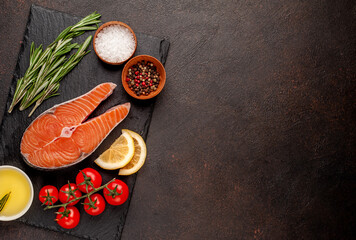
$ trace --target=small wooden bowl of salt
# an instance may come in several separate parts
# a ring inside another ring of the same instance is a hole
[[[136,36],[132,29],[126,24],[122,22],[118,21],[111,21],[105,23],[98,28],[94,36],[93,41],[93,47],[96,54],[102,61],[108,64],[115,65],[119,65],[125,62],[132,57],[136,50],[137,46],[137,41]]]

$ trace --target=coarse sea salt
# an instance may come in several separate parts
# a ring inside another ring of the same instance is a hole
[[[114,63],[122,62],[128,59],[132,55],[135,50],[135,39],[133,35],[129,29],[123,26],[119,25],[111,25],[102,29],[97,35],[95,42],[95,46],[97,54],[103,59],[109,62]]]

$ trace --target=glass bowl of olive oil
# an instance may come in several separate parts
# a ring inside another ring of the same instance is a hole
[[[16,167],[7,165],[2,165],[4,166],[0,166],[0,221],[9,221],[14,220],[22,216],[27,212],[31,205],[33,200],[34,192],[32,183],[28,176],[20,169]]]

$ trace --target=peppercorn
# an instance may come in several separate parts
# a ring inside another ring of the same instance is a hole
[[[157,72],[157,69],[152,62],[150,62],[142,60],[143,61],[138,62],[130,68],[127,76],[126,81],[131,90],[134,91],[137,96],[144,95],[148,95],[152,92],[157,90],[159,83],[159,72]]]

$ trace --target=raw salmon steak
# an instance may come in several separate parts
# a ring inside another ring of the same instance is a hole
[[[111,94],[116,86],[114,83],[104,83],[99,85],[87,93],[76,98],[55,106],[47,110],[34,120],[26,130],[22,138],[21,145],[21,152],[27,164],[33,167],[44,169],[56,169],[70,166],[79,162],[90,155],[101,143],[108,135],[127,115],[130,109],[130,103],[115,106],[110,109],[101,115],[86,121],[87,117],[94,111],[97,106]]]

